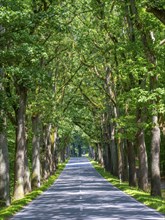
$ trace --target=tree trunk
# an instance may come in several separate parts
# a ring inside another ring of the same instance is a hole
[[[46,147],[47,151],[46,156],[47,154],[46,158],[47,156],[48,168],[48,175],[49,177],[52,173],[53,168],[52,165],[52,152],[51,137],[51,131],[52,127],[50,123],[47,128],[47,149]]]
[[[128,155],[126,147],[126,145],[124,142],[124,150],[123,151],[124,153],[123,158],[124,156],[123,160],[124,159],[123,174],[123,179],[121,180],[126,181],[128,181]]]
[[[66,149],[66,158],[67,160],[70,156],[70,146],[69,143]]]
[[[122,145],[123,147],[122,143],[121,138],[118,138],[118,171],[119,177],[122,181],[123,177],[123,164],[124,166],[123,161],[124,163],[123,158],[123,149]]]
[[[59,155],[59,160],[61,163],[65,162],[65,148],[64,147],[60,150]]]
[[[129,140],[127,140],[127,148],[128,156],[129,172],[129,186],[136,186],[136,162],[135,151],[133,143]]]
[[[15,165],[15,172],[14,191],[14,199],[20,199],[24,197],[24,174],[25,154],[25,148],[26,144],[25,131],[25,120],[26,108],[27,92],[26,88],[23,87],[23,86],[19,86],[15,89],[17,89],[17,94],[19,97],[19,102],[18,107],[15,112],[16,116],[16,146]]]
[[[109,107],[108,116],[109,114],[109,120],[113,119],[117,119],[118,115],[117,113],[116,100],[115,85],[113,77],[113,74],[109,66],[107,66],[106,69],[105,87],[106,90],[109,95],[109,100],[110,104],[108,105]],[[118,176],[118,149],[117,147],[115,138],[116,124],[115,122],[110,122],[110,140],[111,160],[112,165],[113,169],[112,175]]]
[[[153,116],[153,124],[155,125],[152,130],[152,134],[151,149],[151,195],[154,196],[161,196],[161,188],[160,171],[160,129],[157,125],[158,118],[156,117],[158,116]]]
[[[89,146],[89,157],[93,159],[94,159],[95,152],[93,148],[94,147]]]
[[[104,166],[105,170],[108,171],[108,160],[109,162],[108,153],[108,147],[107,143],[102,144],[104,145],[103,148],[103,152]]]
[[[10,194],[9,175],[9,158],[7,141],[6,134],[6,120],[3,107],[3,100],[5,100],[3,95],[4,89],[2,84],[0,81],[0,205],[4,205],[9,206],[10,204]],[[4,74],[2,70],[0,68],[0,77],[3,78],[4,76]]]
[[[111,124],[111,161],[113,165],[113,170],[112,174],[115,176],[118,176],[118,165],[117,152],[115,140],[115,126],[112,122]]]
[[[24,172],[24,194],[26,194],[30,192],[31,192],[31,183],[30,174],[30,170],[28,165],[28,161],[27,146],[27,141],[26,139],[25,153],[25,157]]]
[[[78,157],[81,157],[82,153],[82,149],[80,144],[78,144]]]
[[[120,138],[118,138],[118,170],[119,178],[123,181],[127,181],[128,179],[128,171],[127,167],[128,163],[127,160],[128,162],[127,157],[127,152],[125,152],[125,148],[124,139]],[[124,131],[120,130],[119,133]]]
[[[112,171],[111,160],[110,162],[111,156],[110,145],[107,143],[105,143],[104,150],[104,165],[106,170],[110,172]]]
[[[5,130],[6,125],[3,112],[1,110],[0,115],[0,205],[4,205],[9,206],[10,204],[10,198],[9,181],[9,158],[8,151],[7,140]]]
[[[56,127],[54,130],[53,136],[52,149],[52,171],[55,172],[56,171],[57,161],[57,137],[58,131]]]
[[[111,136],[110,121],[110,116],[109,112],[110,114],[109,110],[106,115],[106,118],[105,123],[106,121],[105,128],[105,134],[106,146],[107,164],[106,162],[107,166],[107,170],[112,173],[113,169],[112,163],[111,160]]]
[[[101,134],[102,138],[103,151],[103,155],[104,167],[107,171],[111,171],[110,162],[111,158],[110,151],[110,137],[108,123],[109,125],[108,121],[109,117],[108,119],[108,113],[104,113],[102,116],[102,136]]]
[[[104,162],[103,157],[102,147],[100,143],[98,143],[98,161],[103,167]]]
[[[148,6],[146,11],[154,14],[156,18],[157,17],[165,26],[165,9],[161,8],[163,9],[161,9],[155,6],[151,7],[153,6]]]
[[[52,172],[51,167],[52,162],[51,161],[52,157],[51,148],[50,131],[51,133],[51,124],[47,125],[45,125],[44,128],[44,156],[43,171],[43,178],[46,179],[50,176],[51,172]]]
[[[33,117],[32,115],[32,129],[33,133],[32,146],[32,181],[32,188],[34,189],[40,187],[40,120],[38,115],[34,115]]]
[[[94,160],[97,161],[98,161],[98,144],[95,144],[95,149]]]
[[[140,32],[141,36],[141,41],[143,45],[144,51],[144,53],[149,64],[150,64],[150,68],[147,70],[153,74],[150,74],[150,88],[152,93],[157,87],[158,79],[158,74],[156,68],[157,65],[156,58],[154,51],[154,47],[150,46],[154,43],[152,38],[149,32],[144,29],[143,24],[140,23],[140,20],[138,16],[138,12],[136,6],[135,0],[131,0],[130,3],[134,18],[136,27]],[[160,196],[160,172],[159,164],[160,138],[160,129],[157,122],[158,120],[156,109],[154,109],[153,112],[153,118],[152,122],[153,126],[152,133],[151,156],[151,173],[151,179],[152,177],[151,184],[151,195],[157,196],[156,195]],[[156,188],[159,188],[159,189],[156,190]],[[154,104],[156,103],[151,103]],[[153,167],[156,166],[155,168]]]
[[[148,189],[148,164],[146,148],[144,135],[144,131],[142,129],[138,132],[137,139],[138,149],[139,159],[139,163],[138,180],[138,187],[144,191],[147,191]]]

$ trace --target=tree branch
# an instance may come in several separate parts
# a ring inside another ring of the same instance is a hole
[[[157,17],[164,25],[165,23],[165,10],[163,9],[159,9],[155,7],[152,7],[148,6],[146,10],[146,11],[154,14],[156,18]]]

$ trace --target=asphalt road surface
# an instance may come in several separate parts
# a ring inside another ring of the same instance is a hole
[[[48,220],[50,219],[59,220],[117,220],[121,219],[126,220],[132,219],[131,220],[161,220],[165,219],[165,216],[164,216],[140,203],[131,197],[114,187],[97,173],[95,169],[92,166],[88,159],[81,157],[83,158],[71,158],[69,162],[64,170],[61,174],[57,181],[46,191],[22,210],[13,217],[12,220],[23,220],[27,219],[32,220]]]

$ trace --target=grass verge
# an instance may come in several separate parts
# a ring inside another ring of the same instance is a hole
[[[17,212],[21,210],[26,205],[33,200],[47,189],[50,187],[59,176],[65,167],[67,163],[68,162],[64,162],[66,163],[58,164],[58,168],[55,174],[51,176],[42,184],[40,188],[34,190],[30,193],[28,194],[23,198],[19,200],[13,201],[9,207],[6,207],[0,208],[0,220],[8,219],[9,218]]]
[[[159,197],[153,197],[149,195],[151,194],[142,191],[135,187],[130,187],[128,184],[128,182],[124,182],[120,183],[120,180],[117,178],[113,176],[102,167],[95,161],[91,160],[91,162],[93,166],[97,171],[102,176],[106,179],[114,186],[125,192],[127,194],[133,197],[138,201],[146,205],[147,206],[152,208],[163,214],[165,214],[165,200]]]

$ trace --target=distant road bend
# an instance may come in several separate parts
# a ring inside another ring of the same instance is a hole
[[[129,220],[127,219],[136,220],[165,220],[165,217],[157,212],[136,201],[136,200],[114,187],[97,173],[90,163],[87,158],[71,158],[69,162],[57,181],[46,191],[41,195],[13,217],[12,220],[23,220],[27,219],[32,220],[51,220],[49,219],[58,220],[122,220]]]

